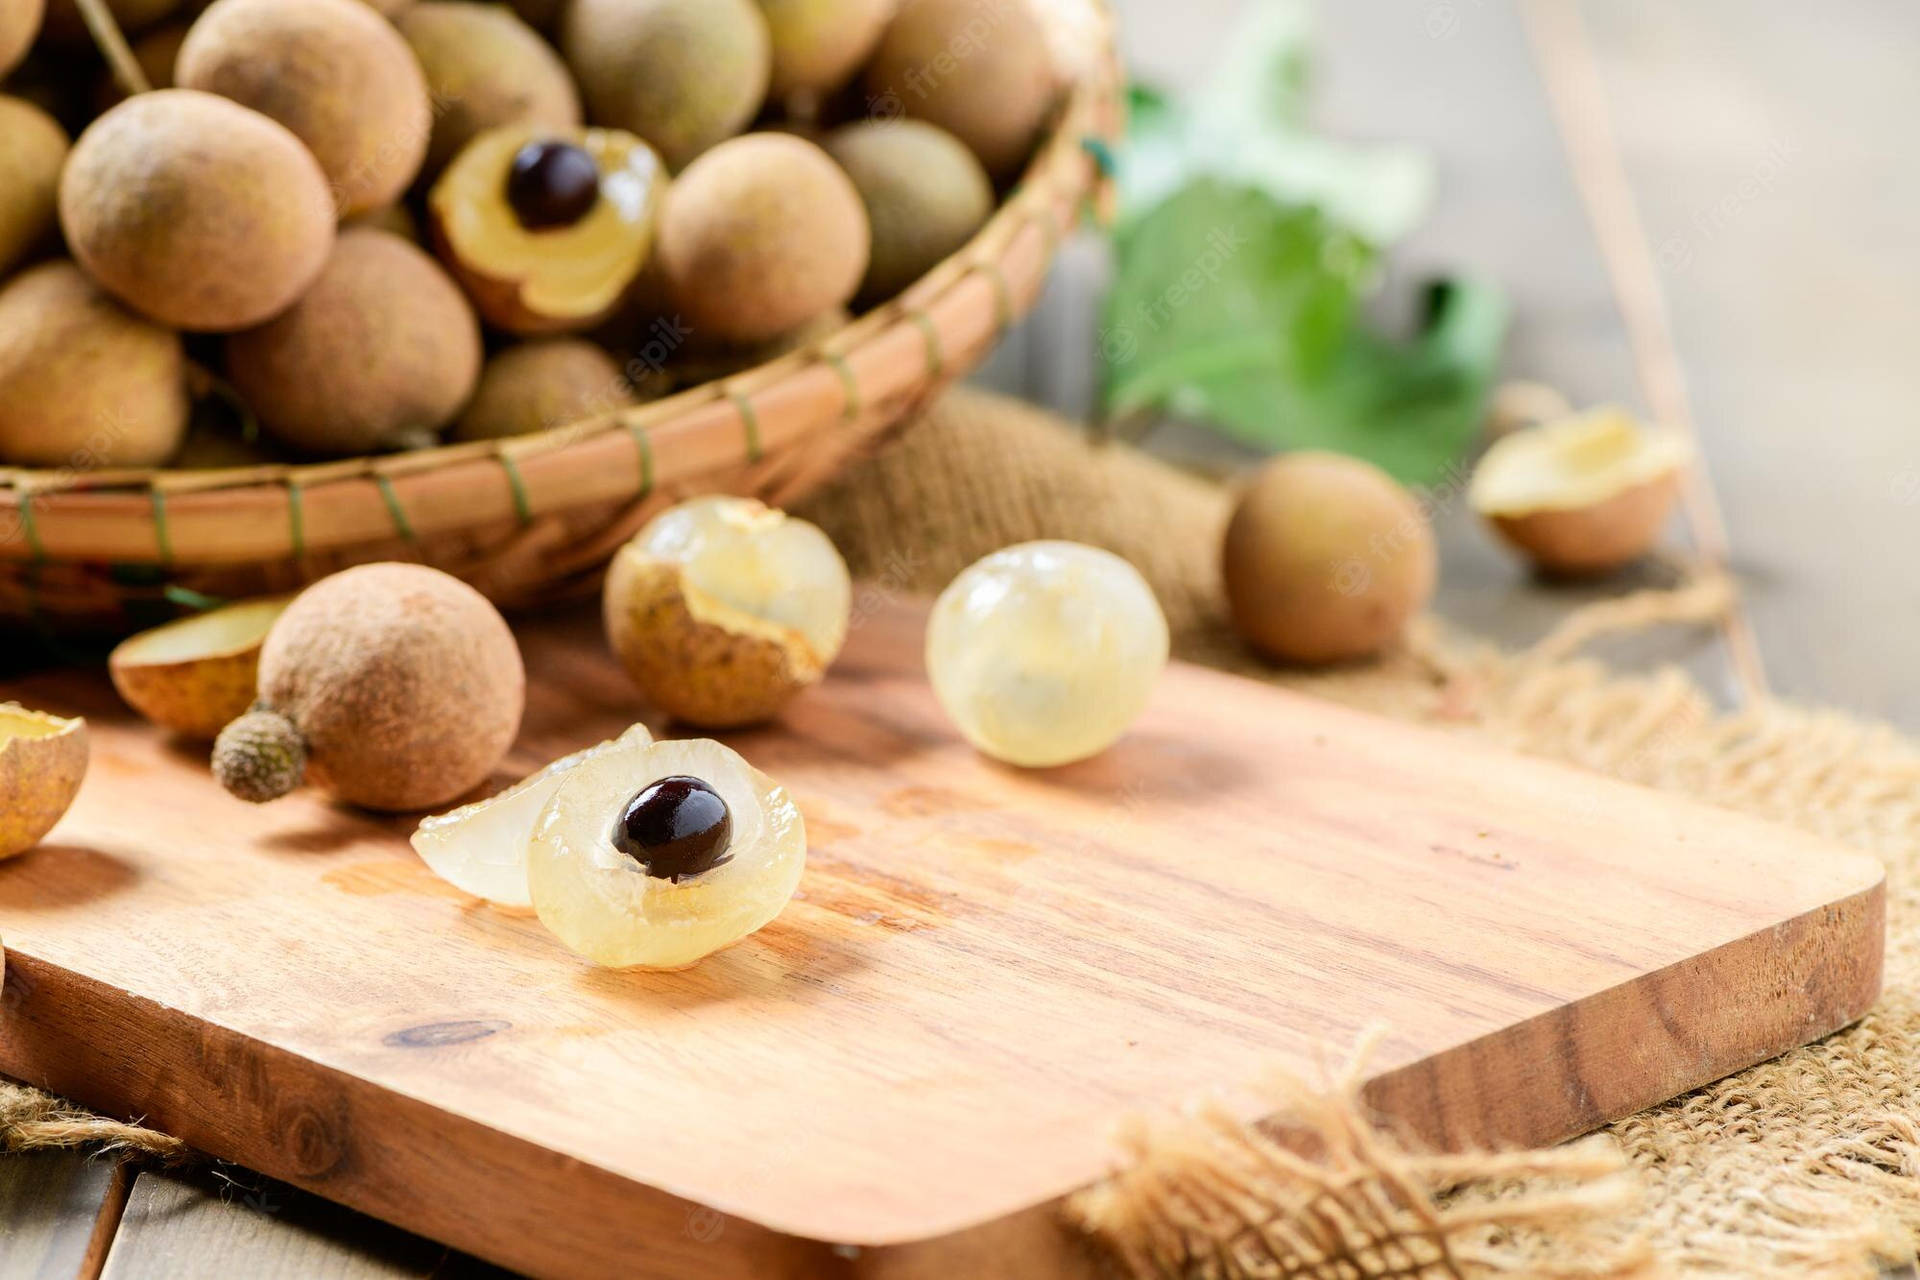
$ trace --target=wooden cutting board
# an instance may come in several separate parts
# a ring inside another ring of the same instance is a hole
[[[411,822],[369,818],[304,795],[254,810],[219,793],[201,760],[125,717],[103,679],[64,673],[1,689],[2,697],[92,720],[94,765],[77,805],[46,846],[0,868],[0,933],[9,954],[0,1013],[0,1069],[514,1268],[549,1277],[1062,1276],[1086,1271],[1052,1214],[1056,1200],[1111,1169],[1116,1124],[1221,1091],[1249,1119],[1262,1109],[1249,1084],[1277,1065],[1312,1075],[1378,1023],[1369,1099],[1412,1133],[1438,1144],[1541,1143],[1591,1128],[1847,1024],[1876,997],[1883,943],[1882,872],[1874,861],[1766,824],[1194,668],[1174,666],[1135,732],[1101,759],[1050,772],[1015,772],[975,756],[946,724],[922,679],[918,609],[867,610],[831,680],[792,706],[783,725],[732,740],[799,799],[812,845],[799,900],[755,938],[679,974],[597,972],[558,947],[536,922],[467,900],[426,873],[404,841]],[[523,630],[532,683],[525,734],[500,781],[622,728],[643,710],[586,617]]]

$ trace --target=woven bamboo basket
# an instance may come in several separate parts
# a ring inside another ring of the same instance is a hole
[[[1082,62],[1029,169],[976,239],[898,298],[798,351],[663,399],[529,436],[327,463],[206,470],[94,470],[80,457],[66,470],[0,469],[0,631],[53,638],[120,634],[223,600],[288,591],[352,564],[397,558],[430,564],[469,581],[504,608],[520,608],[592,592],[613,552],[659,510],[692,495],[726,491],[784,506],[818,486],[983,357],[1039,297],[1055,249],[1106,180],[1106,159],[1121,124],[1120,80],[1105,6],[1100,4],[1096,49]]]

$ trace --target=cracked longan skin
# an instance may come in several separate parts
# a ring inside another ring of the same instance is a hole
[[[359,0],[217,0],[193,24],[178,55],[174,74],[180,87],[216,93],[286,125],[319,160],[342,216],[382,207],[399,198],[422,166],[433,121],[426,79],[409,46],[389,22]]]
[[[688,603],[681,566],[625,551],[610,569],[604,600],[605,625],[615,653],[649,699],[677,720],[707,728],[737,727],[769,720],[797,693],[820,679],[824,666],[797,635],[773,636],[732,629],[697,617]]]
[[[356,455],[391,445],[409,430],[437,431],[461,411],[479,378],[483,353],[477,318],[456,284],[427,253],[390,232],[367,227],[342,230],[333,256],[312,288],[288,311],[264,326],[231,337],[226,345],[230,379],[272,437],[313,455]]]
[[[61,177],[60,222],[73,255],[102,286],[133,308],[173,328],[227,333],[265,322],[297,301],[323,270],[334,242],[335,212],[326,177],[305,145],[282,125],[222,97],[176,88],[137,95],[102,115],[78,138]]]
[[[515,740],[524,706],[525,672],[514,636],[496,609],[473,588],[437,570],[409,564],[375,564],[348,569],[321,581],[298,597],[271,631],[260,658],[259,702],[297,724],[308,752],[306,780],[355,805],[393,813],[447,804],[483,783]]]

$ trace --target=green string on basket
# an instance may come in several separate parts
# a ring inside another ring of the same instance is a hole
[[[501,452],[495,455],[506,476],[515,508],[522,526],[531,525],[533,517],[523,478],[515,462],[509,454]]]
[[[373,478],[385,502],[396,530],[404,541],[411,543],[416,541],[416,535],[402,507],[389,477],[383,474],[375,473]]]
[[[148,489],[152,508],[157,557],[161,565],[171,567],[173,560],[173,553],[164,492],[157,487]]]
[[[930,376],[937,380],[945,376],[945,358],[938,332],[930,317],[924,312],[916,311],[911,314],[911,319],[919,326],[925,339]]]
[[[762,457],[760,427],[757,412],[748,396],[728,388],[727,394],[742,419],[746,438],[747,460],[751,463],[758,463]]]
[[[859,414],[861,407],[861,398],[858,384],[848,363],[843,355],[833,352],[823,352],[822,359],[839,377],[843,385],[845,407],[841,419],[843,425],[852,422]]]
[[[654,463],[652,446],[646,427],[637,423],[629,424],[628,430],[636,445],[639,469],[640,486],[637,498],[644,499],[652,492],[654,485]]]
[[[285,481],[287,490],[291,555],[296,561],[305,557],[304,533],[304,496],[302,486],[294,477],[288,476]]]

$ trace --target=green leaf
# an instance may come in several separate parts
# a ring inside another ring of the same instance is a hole
[[[1230,436],[1259,448],[1327,448],[1367,458],[1409,483],[1432,482],[1465,450],[1477,429],[1504,337],[1508,309],[1497,289],[1465,281],[1435,287],[1419,333],[1407,343],[1392,342],[1361,324],[1358,302],[1377,264],[1371,247],[1315,208],[1281,203],[1262,190],[1200,179],[1117,233],[1116,280],[1108,297],[1101,341],[1107,361],[1107,408],[1112,415],[1159,410],[1209,422]]]

